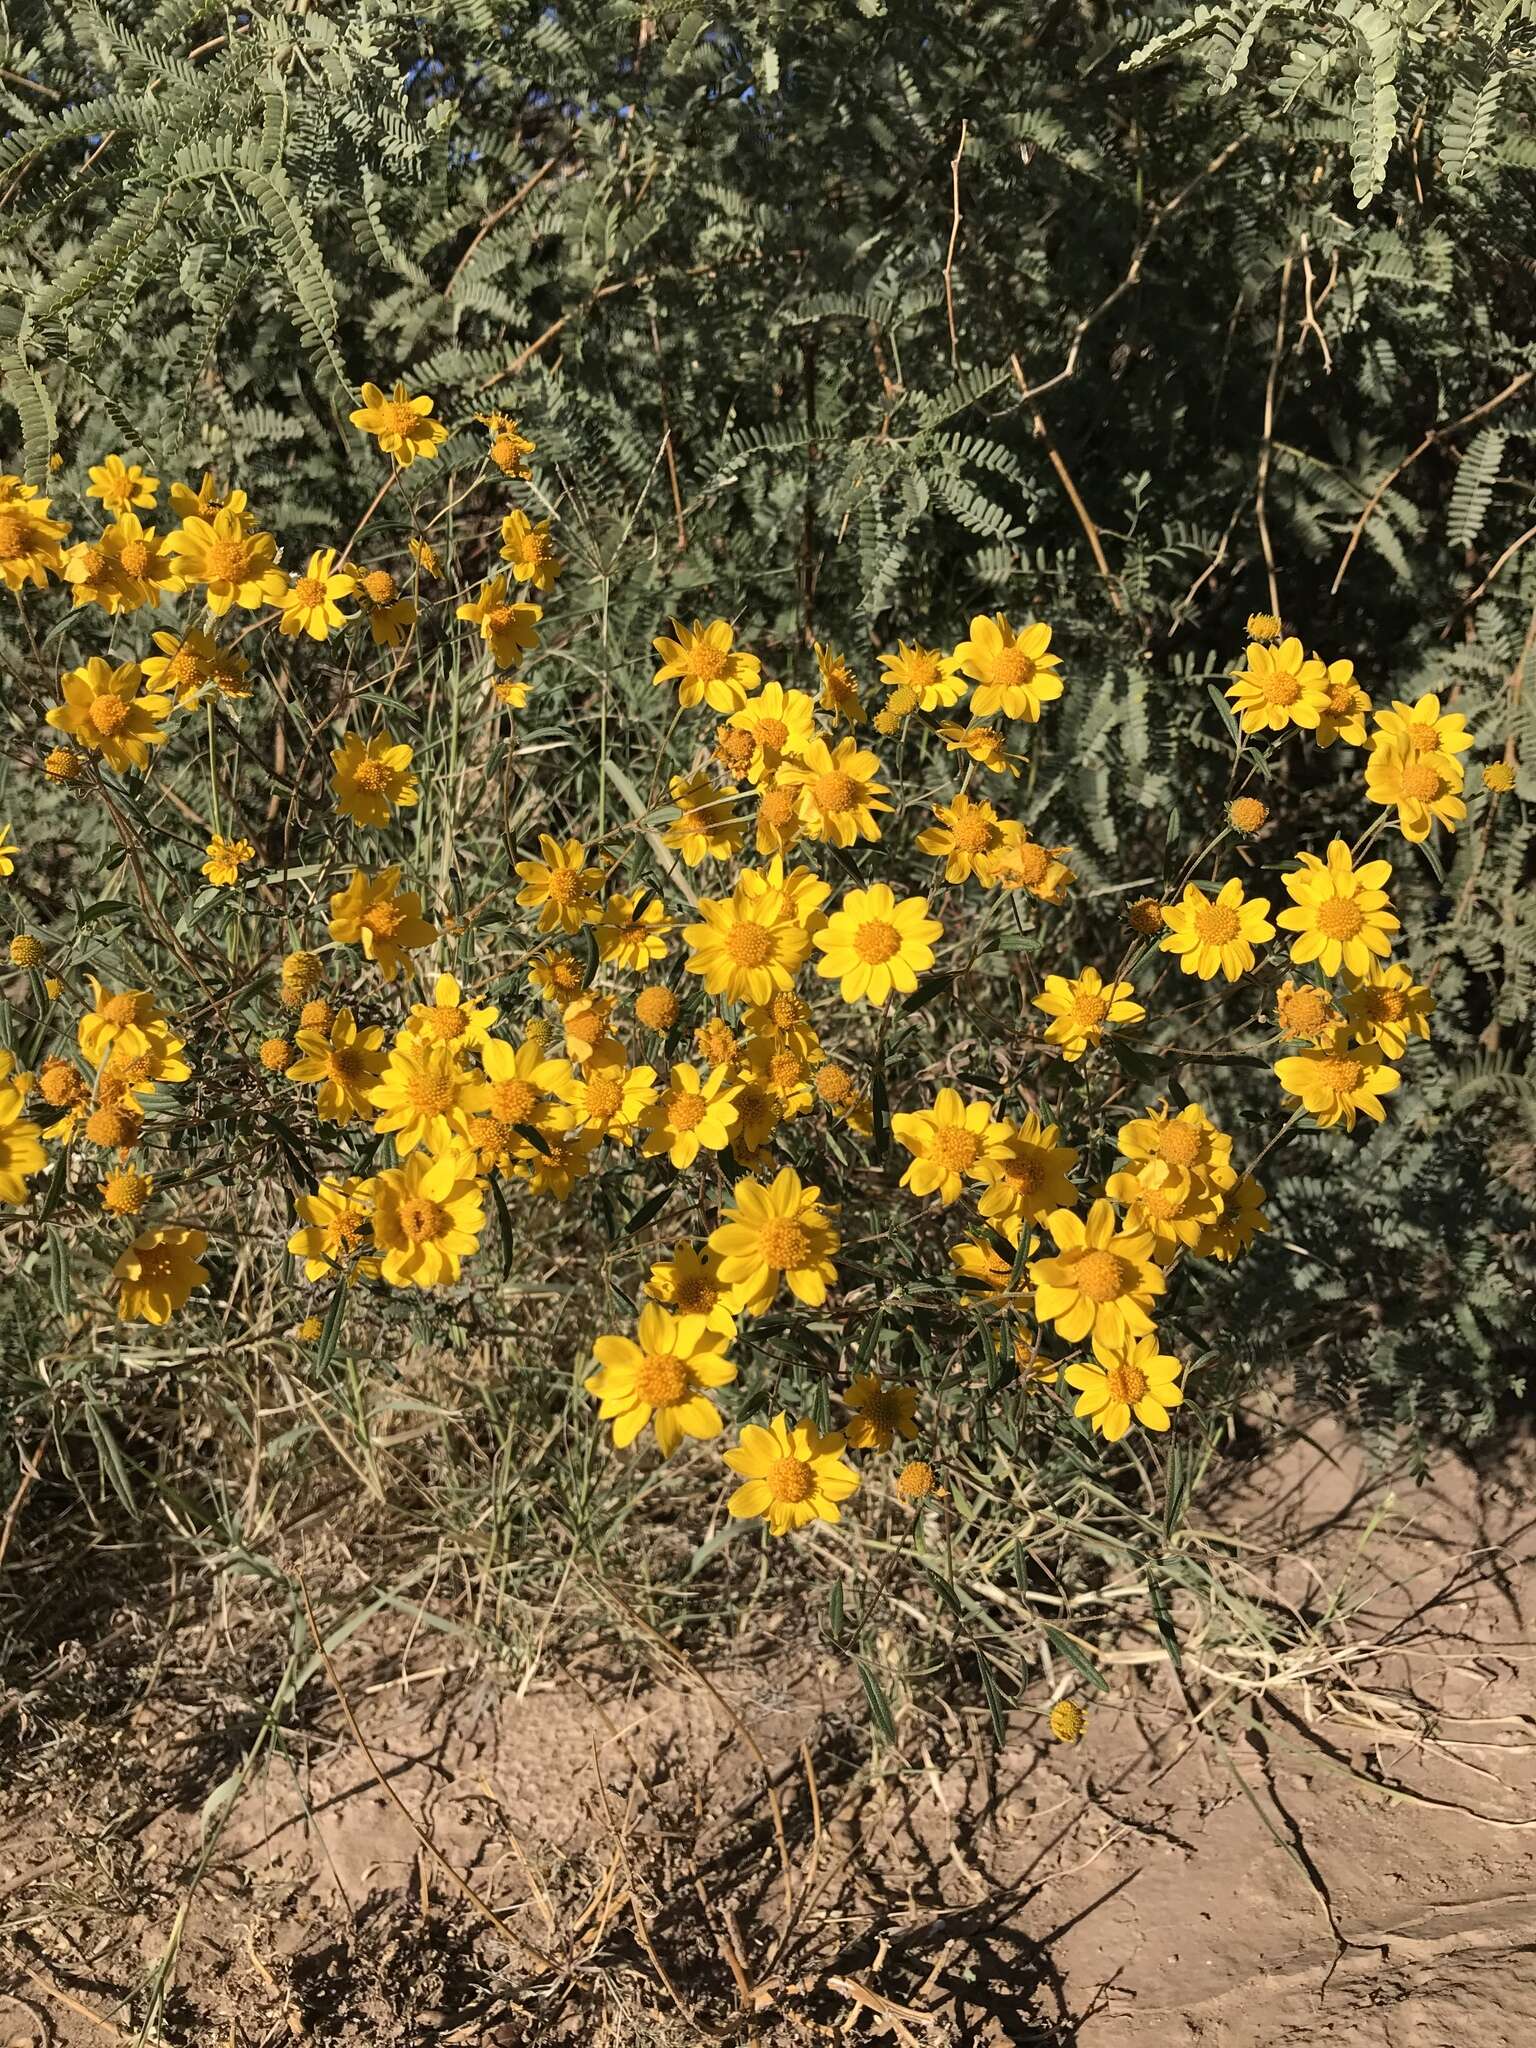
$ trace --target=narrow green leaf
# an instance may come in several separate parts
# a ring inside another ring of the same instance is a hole
[[[857,1668],[869,1708],[871,1720],[876,1731],[886,1742],[894,1744],[896,1737],[894,1717],[887,1697],[877,1677],[862,1659],[857,1659]]]
[[[1100,1691],[1108,1692],[1109,1684],[1078,1645],[1058,1629],[1046,1624],[1043,1631],[1053,1650],[1069,1663],[1091,1684]]]

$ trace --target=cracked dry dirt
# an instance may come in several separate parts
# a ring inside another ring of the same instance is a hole
[[[1447,1460],[1423,1487],[1366,1471],[1343,1434],[1323,1424],[1223,1489],[1217,1518],[1314,1632],[1288,1686],[1198,1736],[1167,1671],[1123,1665],[1076,1751],[1041,1742],[1039,1717],[1020,1718],[1001,1755],[968,1709],[871,1767],[862,1705],[839,1660],[820,1656],[794,1621],[704,1675],[657,1661],[629,1685],[558,1668],[518,1698],[456,1661],[458,1638],[418,1633],[402,1667],[401,1642],[352,1640],[338,1670],[367,1750],[330,1695],[233,1807],[203,1880],[188,1894],[203,1805],[228,1762],[205,1769],[171,1698],[152,1698],[109,1733],[110,1764],[32,1787],[0,1835],[0,2045],[93,2048],[135,2035],[123,1998],[160,1955],[190,1895],[159,2038],[217,2048],[283,2043],[666,2044],[696,2041],[1080,2044],[1080,2048],[1335,2044],[1340,2048],[1522,2048],[1536,2036],[1536,1730],[1527,1615],[1536,1586],[1530,1452],[1481,1473]],[[168,1782],[150,1763],[169,1741],[189,1757]],[[759,1747],[776,1792],[778,1822],[743,1727]],[[779,1826],[793,1875],[793,1917],[786,1907]],[[145,1809],[134,1786],[171,1785]],[[1347,1580],[1348,1613],[1328,1605]]]

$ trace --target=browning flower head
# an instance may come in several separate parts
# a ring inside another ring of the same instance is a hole
[[[1151,937],[1160,935],[1165,929],[1162,904],[1155,898],[1149,896],[1136,899],[1129,905],[1125,913],[1127,923],[1140,935]]]
[[[676,1024],[680,1011],[679,1000],[672,990],[660,984],[654,984],[641,989],[635,1000],[634,1009],[637,1020],[645,1027],[657,1032],[666,1032]]]
[[[9,959],[13,966],[25,969],[35,969],[42,965],[46,957],[44,948],[39,940],[30,934],[20,933],[12,938],[9,944]]]
[[[1260,799],[1250,796],[1243,796],[1235,799],[1229,804],[1227,814],[1232,827],[1247,836],[1259,831],[1269,817],[1268,808]]]
[[[260,1044],[258,1056],[261,1066],[271,1073],[283,1073],[294,1060],[293,1048],[285,1037],[269,1037]]]
[[[933,1467],[927,1461],[913,1460],[904,1466],[897,1479],[897,1492],[904,1499],[911,1502],[919,1502],[935,1496],[939,1492]]]
[[[82,756],[63,746],[50,749],[43,763],[43,772],[48,779],[59,784],[71,783],[79,778],[83,765]]]

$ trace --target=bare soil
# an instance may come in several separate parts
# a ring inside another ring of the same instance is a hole
[[[872,1752],[863,1701],[843,1659],[822,1652],[794,1618],[701,1671],[662,1652],[626,1683],[557,1664],[521,1688],[477,1665],[463,1637],[377,1624],[339,1652],[336,1673],[356,1726],[329,1689],[247,1785],[228,1783],[254,1728],[178,1713],[174,1671],[126,1712],[53,1734],[49,1771],[25,1775],[25,1741],[0,1829],[0,2048],[91,2048],[136,2038],[146,1978],[174,1952],[154,2035],[175,2048],[274,2048],[274,2044],[605,2044],[883,2042],[919,2044],[1397,2048],[1524,2048],[1536,2035],[1536,1725],[1526,1613],[1536,1592],[1535,1459],[1519,1450],[1487,1472],[1447,1459],[1422,1487],[1366,1465],[1345,1434],[1322,1423],[1221,1490],[1219,1526],[1254,1570],[1253,1597],[1287,1602],[1299,1626],[1281,1667],[1229,1643],[1219,1691],[1195,1654],[1184,1677],[1127,1651],[1076,1749],[1052,1744],[1037,1711],[1017,1716],[999,1753],[980,1707],[903,1725],[899,1748]]]

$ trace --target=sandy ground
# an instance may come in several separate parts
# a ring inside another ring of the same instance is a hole
[[[1078,2048],[1338,2044],[1338,2048],[1522,2048],[1536,2037],[1536,1725],[1526,1611],[1536,1587],[1535,1459],[1519,1452],[1484,1474],[1448,1461],[1420,1489],[1366,1469],[1326,1425],[1223,1491],[1220,1515],[1306,1624],[1282,1686],[1234,1703],[1198,1729],[1169,1671],[1123,1666],[1075,1750],[1041,1742],[1035,1716],[994,1753],[983,1715],[966,1710],[871,1762],[862,1705],[843,1665],[788,1630],[707,1673],[657,1662],[624,1689],[569,1672],[513,1693],[454,1665],[454,1637],[382,1645],[354,1639],[339,1662],[356,1729],[333,1698],[229,1804],[229,1753],[155,1703],[112,1732],[115,1762],[30,1795],[0,1829],[0,2048],[91,2048],[136,2037],[128,1995],[178,1938],[158,2038],[213,2048],[285,2043],[684,2043],[1078,2044]],[[183,1760],[147,1814],[120,1802],[167,1743]],[[213,1823],[217,1840],[194,1885],[200,1847]]]

